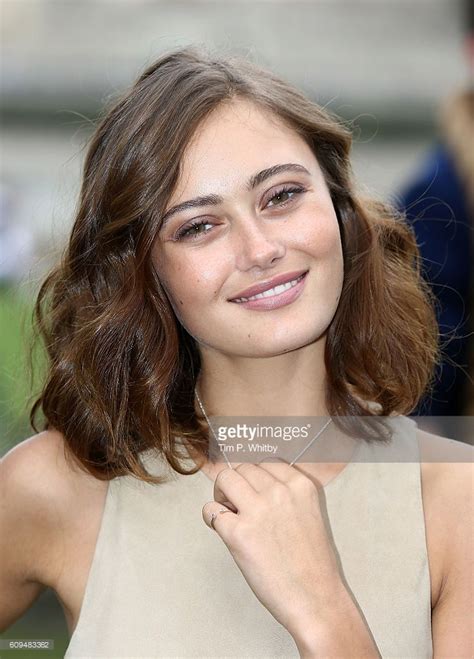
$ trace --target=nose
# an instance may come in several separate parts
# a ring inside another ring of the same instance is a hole
[[[255,220],[250,220],[241,223],[239,230],[236,233],[235,243],[236,263],[237,268],[241,270],[247,270],[255,266],[264,268],[273,263],[274,260],[283,257],[286,250],[282,234],[277,237],[275,229],[264,227]]]

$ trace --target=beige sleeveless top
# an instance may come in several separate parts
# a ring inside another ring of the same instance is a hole
[[[256,598],[220,537],[203,522],[201,510],[205,502],[213,500],[213,482],[201,471],[187,477],[169,469],[170,480],[162,485],[151,485],[129,476],[116,478],[109,483],[104,511],[78,623],[70,641],[65,657],[72,658],[250,657],[300,657],[293,638]],[[406,416],[389,418],[395,432],[391,443],[374,445],[358,440],[358,447],[346,467],[323,488],[322,507],[346,585],[357,602],[383,658],[407,659],[432,656],[430,577],[425,534],[416,423]],[[163,459],[147,451],[145,462],[151,473],[162,473]]]

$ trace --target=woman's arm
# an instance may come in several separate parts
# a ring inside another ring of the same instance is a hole
[[[432,613],[433,659],[450,659],[454,657],[458,659],[469,659],[474,656],[474,626],[472,620],[472,615],[474,600],[474,477],[472,462],[441,464],[443,474],[440,485],[444,500],[443,515],[444,519],[446,543],[446,558],[441,591]],[[463,447],[471,451],[472,457],[472,447]]]
[[[206,503],[202,510],[203,520],[216,531],[228,548],[250,587],[259,600],[293,637],[302,658],[363,656],[367,659],[380,659],[380,654],[363,618],[344,585],[334,550],[329,538],[321,510],[319,487],[301,471],[285,462],[262,464],[243,463],[232,469],[226,468],[217,474],[214,485],[214,501]],[[219,510],[225,510],[226,502],[235,508],[230,514],[220,515]]]
[[[54,465],[49,463],[52,453],[51,439],[46,432],[24,441],[5,455],[0,462],[0,631],[4,631],[28,610],[44,589],[54,581],[56,571],[60,568],[58,537],[58,514],[54,499],[56,495],[50,478]]]
[[[301,659],[338,658],[348,658],[381,659],[381,655],[370,631],[358,608],[346,588],[341,584],[339,594],[335,594],[331,607],[327,601],[325,608],[326,617],[323,622],[320,616],[315,615],[308,620],[301,617],[299,625],[291,632],[299,652]]]
[[[474,600],[474,489],[473,448],[465,444],[419,430],[418,434],[422,458],[429,466],[429,482],[424,485],[424,502],[427,515],[427,529],[431,553],[430,560],[431,566],[442,556],[442,583],[432,614],[433,659],[471,659],[474,655],[474,626],[472,622],[472,615]],[[302,624],[297,636],[301,657],[335,656],[360,657],[373,657],[368,633],[356,608],[349,603],[347,614],[343,615],[344,595],[339,598],[340,613],[334,605],[334,622],[316,629],[309,624]],[[452,461],[444,463],[438,461],[442,459]],[[345,620],[343,625],[338,624],[338,620]]]

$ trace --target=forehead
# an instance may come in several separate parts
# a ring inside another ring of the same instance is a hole
[[[298,162],[314,172],[317,167],[315,156],[304,140],[295,130],[288,126],[276,115],[248,101],[239,99],[224,103],[217,107],[201,124],[187,146],[181,163],[179,180],[171,200],[178,202],[183,198],[209,193],[224,194],[232,188],[241,187],[250,175],[279,163]]]

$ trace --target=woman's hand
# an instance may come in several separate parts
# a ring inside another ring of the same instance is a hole
[[[315,629],[333,614],[332,602],[336,605],[347,597],[337,563],[322,516],[318,488],[310,478],[294,467],[282,462],[256,465],[244,462],[234,469],[226,468],[218,473],[214,487],[214,502],[206,503],[202,511],[205,524],[213,527],[225,543],[252,590],[260,601],[293,636],[298,635],[304,625],[310,622]],[[224,503],[231,504],[237,512],[218,514],[225,508]]]

